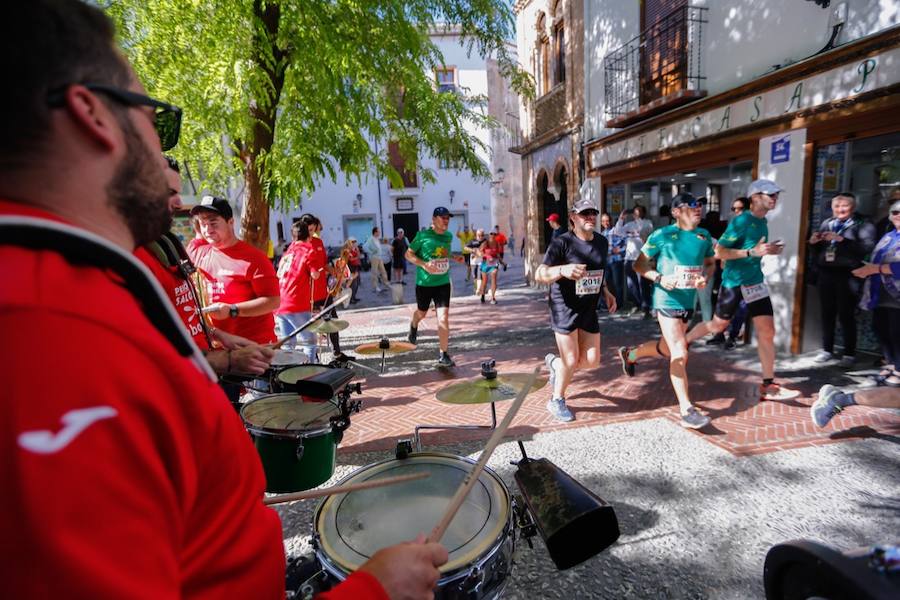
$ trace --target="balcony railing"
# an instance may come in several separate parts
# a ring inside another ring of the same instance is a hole
[[[674,10],[621,47],[604,56],[604,83],[607,124],[611,127],[621,127],[705,95],[705,76],[702,64],[704,25],[708,23],[706,7],[684,6]]]

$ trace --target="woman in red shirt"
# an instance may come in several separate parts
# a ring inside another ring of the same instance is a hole
[[[481,302],[485,303],[485,294],[487,287],[487,282],[490,278],[491,286],[491,304],[497,304],[496,297],[498,271],[501,255],[501,248],[496,239],[496,234],[492,231],[489,238],[477,251],[481,258],[480,272],[481,274]]]

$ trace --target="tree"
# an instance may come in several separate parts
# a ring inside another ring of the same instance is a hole
[[[216,186],[239,174],[246,183],[247,201],[242,222],[245,240],[263,249],[268,241],[269,206],[294,206],[302,193],[312,191],[319,179],[379,173],[398,183],[400,175],[383,153],[388,141],[396,141],[405,157],[414,157],[423,151],[486,178],[488,169],[475,155],[481,143],[466,132],[466,125],[493,126],[492,121],[462,95],[438,92],[433,72],[444,63],[428,33],[451,22],[462,31],[468,51],[495,58],[515,90],[527,95],[531,88],[529,76],[516,65],[506,46],[515,23],[508,3],[495,0],[183,0],[115,0],[104,7],[117,24],[122,46],[151,95],[182,106],[185,112],[182,138],[175,155],[203,168],[198,177],[207,185]],[[419,170],[425,181],[434,181],[433,172]]]

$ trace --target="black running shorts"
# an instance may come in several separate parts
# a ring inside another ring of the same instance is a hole
[[[557,333],[568,334],[578,329],[582,330],[588,333],[599,333],[600,329],[597,308],[584,310],[573,310],[566,305],[561,303],[555,303],[550,301],[550,317],[552,330]]]
[[[656,309],[658,314],[668,318],[679,319],[686,323],[688,323],[692,318],[695,310],[688,309],[660,308],[662,309]]]
[[[740,286],[732,287],[723,287],[720,288],[717,304],[715,308],[715,315],[724,320],[730,321],[734,316],[743,298]],[[757,316],[773,316],[774,313],[770,297],[765,297],[748,304],[748,317],[752,319]]]
[[[439,286],[416,286],[415,291],[417,306],[419,311],[427,311],[433,301],[436,308],[449,307],[451,295],[451,284],[447,283]]]

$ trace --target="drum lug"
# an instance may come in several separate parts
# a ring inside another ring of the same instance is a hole
[[[302,460],[305,451],[303,438],[299,438],[296,450],[296,455],[298,462]]]
[[[402,460],[407,458],[412,452],[412,441],[408,439],[403,440],[398,440],[395,450],[395,456],[398,460]]]
[[[459,584],[458,589],[467,597],[474,599],[480,597],[480,590],[484,583],[485,573],[481,567],[475,567],[463,581]]]
[[[528,510],[522,498],[517,495],[512,498],[512,508],[514,519],[514,526],[519,532],[519,536],[526,541],[530,549],[533,549],[533,544],[531,540],[537,533],[537,526],[531,514]]]

